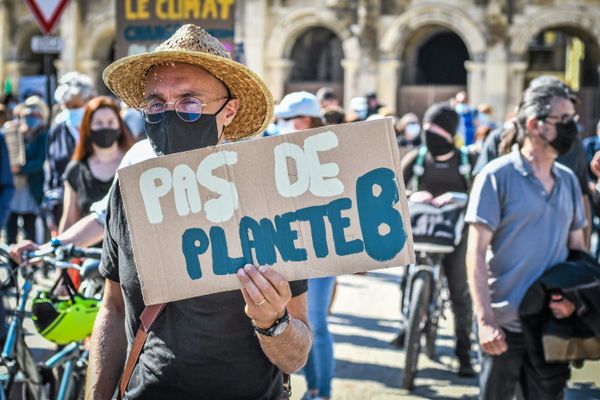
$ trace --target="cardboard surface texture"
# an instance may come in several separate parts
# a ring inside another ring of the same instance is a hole
[[[398,150],[391,119],[324,127],[285,135],[233,143],[152,159],[119,170],[119,179],[145,304],[155,304],[241,288],[236,271],[247,263],[269,265],[291,281],[313,277],[338,275],[414,263],[412,237]]]

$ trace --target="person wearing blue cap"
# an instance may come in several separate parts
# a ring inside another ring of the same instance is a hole
[[[281,100],[280,104],[276,105],[274,111],[274,116],[278,119],[277,124],[279,134],[285,134],[300,130],[323,126],[319,104],[315,95],[305,91],[300,91],[288,94]]]

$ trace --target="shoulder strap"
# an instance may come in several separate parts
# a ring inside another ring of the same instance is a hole
[[[471,175],[472,169],[469,158],[469,152],[467,146],[462,146],[460,149],[460,160],[459,173],[464,177],[467,186],[467,190],[470,191],[472,182]]]
[[[424,169],[425,159],[428,152],[428,147],[424,145],[419,148],[418,152],[417,157],[413,166],[412,190],[416,192],[419,191],[419,187],[420,179],[424,173]]]
[[[151,305],[145,307],[140,316],[140,324],[136,333],[133,344],[129,353],[123,373],[120,380],[118,394],[118,399],[121,400],[126,390],[136,364],[144,346],[149,330],[160,315],[167,303],[161,303],[159,304]]]

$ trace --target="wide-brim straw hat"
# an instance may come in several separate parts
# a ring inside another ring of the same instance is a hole
[[[222,43],[198,26],[187,24],[178,29],[170,38],[157,47],[154,51],[126,57],[112,63],[103,72],[103,81],[111,91],[131,107],[139,108],[145,99],[144,91],[147,73],[153,66],[174,63],[185,63],[201,67],[223,82],[233,97],[239,100],[239,108],[232,122],[224,128],[225,139],[237,140],[263,132],[271,120],[273,111],[273,97],[266,85],[258,75],[242,64],[232,60]]]

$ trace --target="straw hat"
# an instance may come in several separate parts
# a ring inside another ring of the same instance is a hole
[[[178,29],[170,38],[157,47],[154,51],[126,57],[116,61],[107,67],[103,73],[103,80],[109,89],[130,106],[139,108],[143,101],[146,76],[151,67],[161,64],[172,63],[185,63],[201,67],[223,82],[229,90],[232,96],[238,99],[240,104],[236,115],[232,122],[224,128],[224,136],[229,140],[241,139],[262,132],[271,120],[273,109],[273,99],[269,90],[259,76],[243,65],[232,60],[230,55],[218,40],[196,25],[188,24]]]

